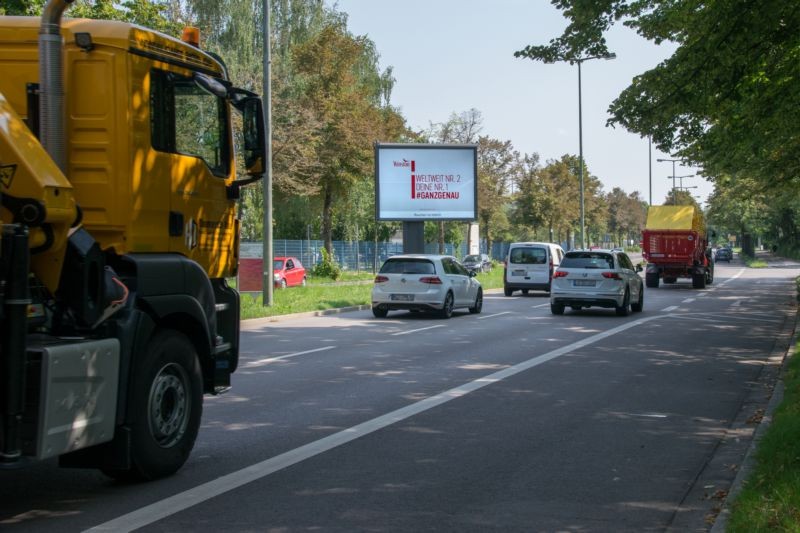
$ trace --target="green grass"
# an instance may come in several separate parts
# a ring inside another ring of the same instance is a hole
[[[731,517],[726,530],[731,533],[746,532],[789,531],[800,532],[800,358],[796,355],[800,347],[800,342],[795,348],[795,355],[789,361],[782,379],[784,383],[784,397],[780,406],[775,410],[771,424],[758,445],[756,456],[757,465],[733,504]],[[800,277],[796,281],[800,292]]]
[[[746,266],[750,268],[765,268],[768,266],[767,262],[761,259],[753,258],[746,256],[741,256],[744,258]]]
[[[309,277],[307,287],[292,287],[282,290],[276,288],[273,292],[273,306],[263,307],[261,293],[245,293],[241,295],[241,319],[268,317],[296,313],[322,310],[370,304],[373,274],[369,272],[344,272],[340,278],[335,281],[328,278]],[[496,265],[490,272],[478,274],[477,278],[485,289],[503,287],[503,265]]]

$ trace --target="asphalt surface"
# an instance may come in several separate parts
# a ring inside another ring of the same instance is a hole
[[[704,291],[694,290],[688,280],[646,291],[644,312],[618,318],[612,310],[592,309],[552,316],[544,293],[510,297],[487,293],[482,314],[457,313],[450,321],[398,311],[379,321],[367,310],[322,317],[248,321],[242,336],[242,360],[230,394],[206,399],[200,436],[188,464],[174,477],[147,484],[119,485],[92,471],[57,469],[52,461],[0,474],[0,531],[144,530],[151,531],[700,531],[708,529],[737,471],[754,430],[758,412],[766,405],[795,324],[795,263],[753,271],[736,262],[718,265],[716,282]]]

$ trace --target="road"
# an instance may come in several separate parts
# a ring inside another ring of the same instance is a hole
[[[612,310],[592,309],[552,316],[545,294],[510,297],[487,293],[482,315],[459,313],[449,320],[396,312],[379,321],[368,310],[330,316],[246,322],[242,338],[242,359],[231,393],[205,400],[202,431],[190,460],[177,475],[155,483],[120,485],[93,471],[57,469],[52,461],[0,474],[0,529],[4,531],[280,531],[667,531],[702,530],[729,488],[769,394],[795,325],[795,264],[753,271],[736,263],[718,266],[715,283],[706,290],[693,290],[689,280],[646,291],[644,312],[618,318]]]

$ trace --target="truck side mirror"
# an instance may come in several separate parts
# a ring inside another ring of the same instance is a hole
[[[250,176],[262,175],[265,171],[265,166],[264,161],[266,153],[266,141],[265,137],[263,107],[261,99],[255,96],[246,98],[242,104],[244,143],[244,161],[247,172]]]

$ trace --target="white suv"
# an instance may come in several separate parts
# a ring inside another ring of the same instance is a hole
[[[641,265],[634,266],[626,253],[608,250],[568,251],[554,274],[550,297],[551,313],[558,315],[563,315],[566,305],[575,310],[591,307],[614,308],[619,316],[627,316],[631,310],[635,312],[642,311],[644,298],[644,283],[638,272],[642,271]]]

